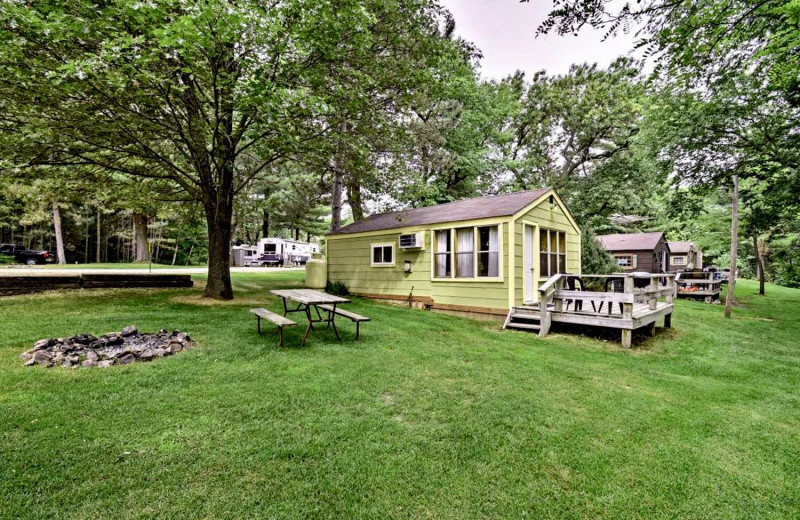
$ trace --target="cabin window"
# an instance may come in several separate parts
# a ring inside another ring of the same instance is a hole
[[[547,229],[540,229],[540,277],[550,277],[557,274],[566,272],[566,233],[562,231],[551,230]]]
[[[475,239],[474,228],[465,228],[456,230],[456,254],[457,264],[456,277],[474,277],[474,255],[475,251],[474,246]]]
[[[618,266],[623,267],[632,267],[633,263],[631,255],[622,255],[618,256],[615,256],[616,261]]]
[[[434,270],[434,277],[441,278],[449,278],[451,275],[452,264],[451,251],[451,230],[441,230],[435,232],[435,250],[434,257],[435,261]]]
[[[376,267],[394,266],[394,244],[373,244],[371,248],[371,266]]]
[[[478,270],[477,277],[499,277],[499,232],[497,226],[477,227],[478,243]]]
[[[684,256],[674,256],[673,255],[672,260],[673,265],[686,265],[686,257]]]

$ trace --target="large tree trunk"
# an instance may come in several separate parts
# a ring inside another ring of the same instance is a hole
[[[363,203],[360,184],[354,175],[349,175],[346,184],[347,190],[348,202],[352,211],[354,221],[358,221],[363,220],[364,216]]]
[[[65,252],[64,249],[62,225],[59,208],[57,201],[53,201],[52,205],[53,211],[54,229],[55,233],[57,256],[57,260],[59,264],[66,264]]]
[[[150,261],[148,238],[148,232],[147,227],[148,219],[146,215],[141,213],[133,213],[134,235],[134,262],[139,263],[146,263]]]
[[[331,208],[332,212],[331,225],[331,232],[338,230],[341,226],[341,216],[342,204],[344,173],[339,164],[334,161],[332,195]]]
[[[733,175],[732,205],[731,238],[731,263],[729,279],[728,291],[725,304],[724,314],[726,318],[730,318],[732,314],[732,309],[734,302],[735,287],[737,274],[738,240],[739,196],[739,186],[738,175]]]
[[[760,247],[759,249],[758,238],[758,233],[754,231],[753,234],[753,241],[754,251],[756,259],[757,269],[759,284],[759,295],[765,295],[765,273],[762,252]]]
[[[207,284],[203,296],[218,299],[229,300],[233,298],[230,271],[230,265],[233,205],[222,202],[206,208],[206,214],[208,229],[209,251]]]

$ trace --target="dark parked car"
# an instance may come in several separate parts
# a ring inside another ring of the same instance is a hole
[[[53,260],[53,256],[48,251],[30,250],[24,249],[24,247],[17,244],[2,244],[0,247],[0,255],[5,255],[13,257],[16,262],[29,265],[44,264]]]

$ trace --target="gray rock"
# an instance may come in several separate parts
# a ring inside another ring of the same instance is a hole
[[[97,363],[97,366],[105,368],[105,367],[109,367],[113,365],[114,361],[109,359],[105,360],[102,360]]]
[[[94,360],[87,359],[83,361],[81,365],[83,367],[91,367],[99,365],[97,364],[99,363],[95,360]]]
[[[33,358],[33,354],[34,354],[33,350],[29,350],[25,352],[24,352],[20,355],[20,359],[24,360],[22,361],[27,361]]]
[[[86,352],[86,360],[89,361],[94,361],[96,362],[99,358],[99,357],[98,353],[92,350]]]
[[[44,339],[37,341],[34,345],[32,350],[37,350],[49,347],[51,344],[51,339]]]
[[[130,364],[136,361],[136,357],[132,354],[131,353],[127,353],[119,357],[119,363],[125,365]]]
[[[147,348],[139,355],[139,359],[143,361],[148,361],[152,360],[155,356],[153,349]]]
[[[47,351],[41,350],[40,350],[35,353],[33,358],[36,362],[41,363],[45,363],[50,361],[52,357],[52,354]]]
[[[32,357],[26,361],[24,365],[27,366],[32,366],[36,363],[36,359],[33,357]]]
[[[122,329],[122,336],[126,337],[129,336],[137,334],[137,329],[134,325],[130,325],[125,327]]]
[[[173,341],[169,344],[168,351],[173,354],[178,353],[183,349],[183,347],[182,343]]]

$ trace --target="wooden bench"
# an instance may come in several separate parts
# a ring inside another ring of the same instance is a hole
[[[259,336],[261,333],[260,323],[262,318],[278,326],[280,340],[278,346],[283,347],[283,328],[286,327],[296,326],[297,323],[279,314],[275,313],[263,308],[255,308],[249,310],[258,317],[258,321],[257,328]]]
[[[349,319],[356,323],[356,331],[355,340],[359,340],[360,330],[360,323],[371,321],[371,319],[367,317],[359,315],[350,311],[338,308],[337,306],[334,311],[334,306],[322,304],[324,305],[317,305],[316,307],[330,313],[328,314],[335,312],[335,314]]]

